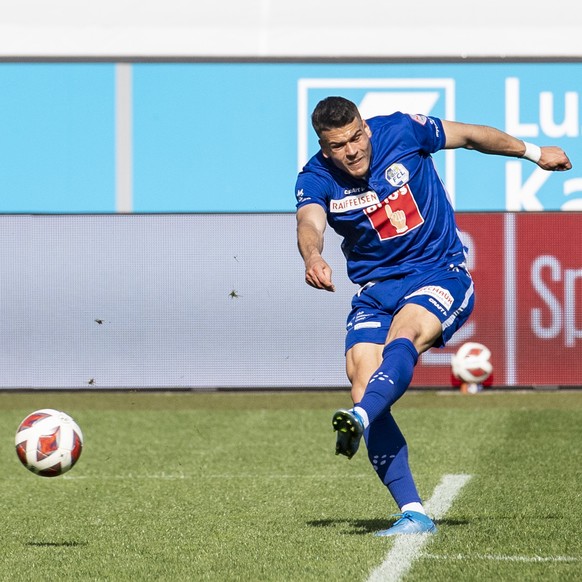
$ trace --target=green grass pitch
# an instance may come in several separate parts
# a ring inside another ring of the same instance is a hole
[[[17,394],[0,392],[0,434],[2,521],[0,529],[0,580],[125,581],[364,581],[385,558],[395,541],[372,536],[373,531],[389,526],[396,509],[368,463],[364,448],[351,461],[333,454],[335,440],[330,416],[337,407],[349,405],[348,393],[93,393],[46,392]],[[409,442],[411,462],[422,497],[429,498],[444,474],[472,475],[409,570],[405,581],[524,580],[564,581],[582,579],[582,392],[483,393],[475,395],[409,392],[393,409]],[[72,415],[84,431],[85,447],[78,464],[63,477],[39,478],[20,465],[14,450],[14,434],[19,423],[30,411],[46,407],[58,408]]]

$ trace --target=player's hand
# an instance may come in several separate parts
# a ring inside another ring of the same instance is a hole
[[[572,169],[572,165],[568,157],[560,147],[554,146],[543,146],[541,149],[541,157],[538,162],[538,166],[545,170],[552,171],[564,171]]]
[[[322,257],[318,257],[306,263],[305,280],[308,285],[318,289],[323,289],[331,292],[335,292],[335,287],[332,281],[332,270],[331,268]]]
[[[389,216],[390,223],[396,228],[396,233],[400,234],[408,230],[406,223],[406,213],[402,210],[398,210],[394,212]]]

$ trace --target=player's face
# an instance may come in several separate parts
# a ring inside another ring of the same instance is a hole
[[[323,155],[339,168],[355,178],[364,178],[369,170],[371,159],[371,132],[365,121],[357,117],[352,122],[342,127],[323,131],[319,141]]]

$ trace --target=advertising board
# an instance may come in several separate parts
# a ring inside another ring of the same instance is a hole
[[[0,185],[0,213],[202,212],[294,212],[294,187],[297,171],[318,148],[317,138],[310,126],[310,113],[320,99],[336,93],[356,101],[365,117],[400,111],[431,115],[464,122],[491,125],[538,145],[561,145],[572,159],[573,171],[551,175],[525,160],[489,156],[466,150],[445,150],[433,156],[456,208],[461,211],[503,211],[582,210],[581,104],[582,63],[463,63],[363,63],[231,62],[61,63],[0,63]]]
[[[304,266],[296,247],[293,214],[204,214],[8,215],[0,216],[0,319],[0,388],[137,389],[282,389],[347,388],[344,358],[345,321],[356,286],[347,279],[339,238],[328,228],[324,255],[334,271],[335,294],[313,289],[304,283]],[[459,213],[458,222],[469,251],[468,262],[475,282],[476,304],[472,316],[445,349],[432,349],[421,356],[414,378],[414,386],[450,386],[450,357],[464,341],[479,341],[491,348],[495,386],[546,385],[581,386],[582,378],[582,214],[569,212],[545,213]]]

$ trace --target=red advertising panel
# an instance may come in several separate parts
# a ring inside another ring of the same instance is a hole
[[[517,295],[515,299],[516,311],[516,383],[528,385],[582,385],[582,213],[545,213],[541,214],[516,214],[515,230],[516,272]]]
[[[444,349],[432,349],[421,357],[413,382],[415,386],[451,386],[450,357],[465,341],[481,342],[492,351],[493,386],[582,386],[582,213],[570,212],[551,213],[476,213],[458,214],[457,220],[469,252],[468,264],[475,283],[475,308],[469,320]]]

